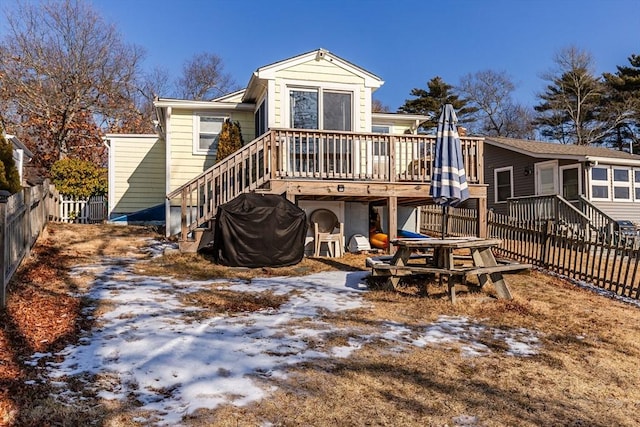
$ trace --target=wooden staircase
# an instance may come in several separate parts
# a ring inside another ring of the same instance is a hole
[[[582,196],[575,202],[570,202],[559,195],[548,195],[546,196],[527,196],[508,199],[510,217],[515,218],[524,226],[528,228],[534,228],[542,226],[548,222],[552,223],[557,231],[568,237],[574,237],[579,236],[593,242],[605,242],[612,237],[619,227],[615,220],[599,209]]]
[[[275,163],[273,157],[276,153],[276,146],[272,139],[273,133],[268,133],[251,142],[213,166],[204,172],[167,195],[172,204],[179,201],[181,212],[180,251],[195,252],[201,246],[201,242],[207,240],[212,229],[212,223],[219,205],[226,203],[242,193],[259,190],[271,194],[271,189],[268,184],[271,179],[271,164]]]

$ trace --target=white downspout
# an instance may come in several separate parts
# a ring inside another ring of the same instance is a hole
[[[167,107],[165,119],[165,195],[169,194],[170,190],[171,170],[171,119],[172,107]],[[171,208],[171,201],[165,197],[165,233],[166,237],[170,237],[171,233],[171,218],[170,214]]]

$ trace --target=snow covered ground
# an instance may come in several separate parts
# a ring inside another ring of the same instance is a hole
[[[534,331],[493,329],[474,319],[442,316],[435,322],[416,328],[388,321],[374,328],[344,331],[351,337],[347,344],[339,347],[316,345],[311,348],[309,342],[322,342],[322,336],[337,332],[337,327],[322,320],[321,313],[347,311],[367,304],[362,296],[367,290],[364,279],[369,272],[325,272],[308,276],[255,279],[251,281],[179,281],[169,278],[140,276],[132,272],[133,259],[105,259],[102,264],[76,268],[75,275],[90,271],[98,277],[87,296],[99,301],[111,301],[114,309],[96,319],[96,328],[87,332],[77,345],[69,346],[57,355],[36,354],[30,363],[37,364],[41,357],[58,356],[59,363],[48,362],[41,379],[59,384],[59,399],[71,401],[75,398],[64,380],[69,376],[99,374],[100,381],[86,385],[96,388],[104,399],[126,399],[133,395],[145,408],[154,414],[152,419],[137,421],[162,425],[180,425],[182,416],[200,408],[214,408],[222,404],[244,405],[267,397],[273,389],[266,389],[257,382],[257,378],[286,377],[289,366],[316,359],[348,357],[356,350],[369,342],[384,340],[396,351],[425,346],[458,346],[466,357],[477,357],[491,353],[491,349],[480,343],[480,337],[504,341],[510,355],[525,356],[536,354],[539,339]],[[271,292],[288,296],[288,302],[276,309],[208,318],[196,321],[184,312],[199,309],[182,305],[180,296],[213,286],[239,292]],[[154,244],[155,250],[162,250],[161,246]]]

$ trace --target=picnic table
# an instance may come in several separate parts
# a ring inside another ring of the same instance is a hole
[[[491,250],[502,242],[498,239],[491,239],[467,237],[463,238],[403,238],[395,239],[389,242],[397,248],[395,254],[387,260],[376,260],[369,258],[366,263],[372,268],[372,276],[388,276],[388,284],[392,289],[396,289],[402,277],[430,274],[438,275],[441,280],[446,277],[451,301],[455,303],[455,287],[457,283],[467,282],[467,276],[477,276],[479,289],[483,287],[490,279],[494,285],[498,298],[508,299],[512,298],[509,288],[503,276],[503,272],[530,269],[532,264],[522,264],[504,260],[498,261]],[[471,255],[456,255],[456,250],[468,250]]]

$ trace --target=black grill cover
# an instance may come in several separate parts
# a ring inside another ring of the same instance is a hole
[[[240,195],[231,201],[218,207],[216,219],[213,245],[215,262],[222,265],[240,267],[279,267],[298,264],[304,256],[304,245],[307,232],[307,224],[305,212],[282,196],[247,193]]]

